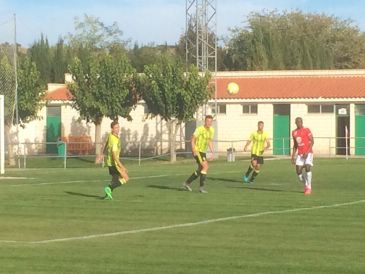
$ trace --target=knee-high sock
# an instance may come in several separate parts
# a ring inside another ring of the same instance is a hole
[[[191,184],[193,181],[199,177],[201,173],[200,174],[200,170],[196,170],[187,180],[186,182],[187,184]]]
[[[250,179],[251,182],[254,181],[255,177],[259,174],[260,171],[258,170],[254,170],[252,174],[251,181]]]
[[[205,179],[206,179],[206,175],[207,173],[203,171],[201,171],[200,180],[200,187],[204,187]]]
[[[307,185],[308,183],[308,179],[307,172],[305,170],[302,172],[303,180],[304,184]]]
[[[121,181],[120,183],[119,178],[116,178],[115,180],[114,176],[110,184],[109,183],[109,187],[110,187],[112,191],[116,188],[120,186],[121,186]]]
[[[305,171],[302,171],[302,173],[298,175],[298,177],[299,181],[305,184],[307,184],[307,175]]]
[[[252,172],[253,169],[254,171],[254,167],[251,165],[253,164],[251,164],[245,174],[246,177],[249,177],[251,172]]]
[[[311,189],[312,174],[312,172],[310,171],[308,172],[306,172],[307,178],[306,182],[306,186]]]

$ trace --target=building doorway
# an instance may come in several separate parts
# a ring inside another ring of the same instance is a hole
[[[273,119],[273,155],[290,155],[290,104],[275,104],[273,112],[274,112]]]
[[[46,149],[46,153],[49,154],[57,154],[57,145],[56,143],[61,136],[61,106],[47,106],[47,110],[46,131],[46,143],[47,141]],[[53,142],[49,145],[48,142]]]
[[[349,134],[350,130],[350,116],[349,105],[336,105],[336,154],[339,155],[350,155],[350,138]]]

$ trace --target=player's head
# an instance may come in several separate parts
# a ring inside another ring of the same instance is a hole
[[[296,123],[297,128],[302,128],[303,126],[303,119],[301,117],[297,117],[295,120],[295,125]]]
[[[257,125],[258,126],[258,130],[261,131],[263,130],[264,126],[264,122],[263,121],[259,121]]]
[[[120,129],[119,124],[117,120],[114,120],[111,124],[111,128],[112,134],[117,135],[119,135],[119,131]]]
[[[206,115],[205,119],[205,123],[204,126],[207,127],[211,127],[212,125],[213,120],[213,116],[211,115]]]

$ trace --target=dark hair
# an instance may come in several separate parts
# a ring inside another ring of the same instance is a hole
[[[259,121],[258,124],[264,124],[264,122],[263,121]]]
[[[213,116],[211,115],[207,115],[206,114],[205,119],[213,119]]]
[[[115,125],[119,124],[117,120],[115,120],[111,123],[111,127],[112,129]]]

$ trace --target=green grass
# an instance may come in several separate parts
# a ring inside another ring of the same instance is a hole
[[[106,168],[70,168],[65,170],[60,168],[16,170],[8,168],[6,176],[25,177],[29,179],[0,179],[0,273],[197,273],[365,273],[364,249],[365,237],[365,202],[337,207],[331,205],[365,200],[364,171],[365,159],[333,159],[316,159],[313,175],[313,195],[304,197],[302,187],[297,181],[293,166],[286,160],[266,161],[262,171],[254,185],[249,186],[241,184],[241,173],[247,167],[248,161],[229,163],[219,161],[211,162],[207,182],[208,194],[204,195],[197,192],[198,181],[193,185],[194,192],[181,191],[181,184],[195,168],[193,161],[188,160],[175,164],[155,161],[144,162],[140,168],[135,162],[128,165],[131,181],[126,185],[115,190],[113,201],[101,201],[102,189],[109,179]],[[60,242],[32,243],[37,241],[94,235],[198,222],[234,216],[241,216],[264,212],[273,212],[269,214],[168,229],[85,239],[77,239]],[[284,211],[328,205],[332,207],[296,211]]]

